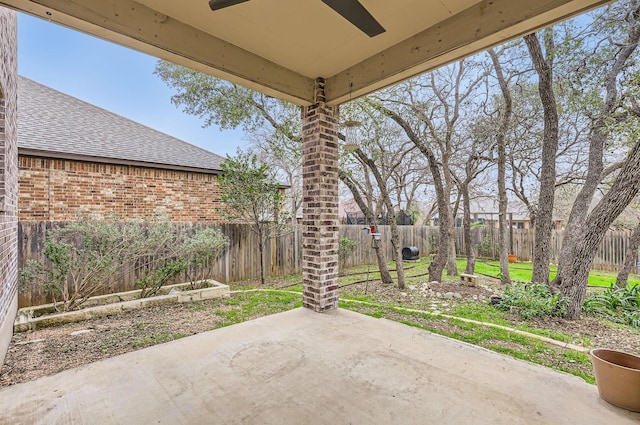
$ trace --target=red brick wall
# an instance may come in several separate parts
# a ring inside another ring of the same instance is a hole
[[[17,238],[18,170],[17,165],[17,72],[16,49],[16,13],[0,6],[0,365],[2,364],[12,333],[17,304],[18,259]]]
[[[141,167],[137,166],[107,164],[70,160],[43,158],[19,155],[19,221],[72,221],[79,213],[88,212],[102,216],[135,217],[150,217],[158,210],[164,211],[172,221],[199,223],[218,221],[220,216],[216,213],[220,198],[217,176],[212,174]]]

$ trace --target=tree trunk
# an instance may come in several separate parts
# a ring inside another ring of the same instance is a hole
[[[625,253],[624,261],[619,271],[615,284],[616,288],[625,288],[628,284],[628,277],[632,268],[636,265],[638,250],[640,243],[640,223],[634,230],[629,238],[628,247]]]
[[[530,209],[529,212],[529,228],[531,229],[535,229],[535,226],[537,222],[536,218],[537,216],[536,211],[538,211],[534,209]]]
[[[372,242],[372,246],[375,252],[379,270],[381,275],[381,282],[384,284],[393,284],[393,280],[390,273],[387,263],[386,259],[385,254],[381,246],[380,241],[374,240]]]
[[[391,239],[395,255],[396,268],[397,272],[398,286],[399,289],[406,289],[404,270],[403,268],[402,249],[400,242],[398,227],[396,220],[395,214],[394,212],[391,228],[392,235]]]
[[[365,215],[369,223],[376,223],[375,215],[364,201],[357,187],[347,174],[344,171],[340,170],[339,175],[340,180],[349,188],[356,202],[361,210]],[[393,280],[390,274],[384,253],[378,241],[373,241],[372,246],[375,252],[379,270],[381,275],[381,280],[383,284],[392,284]]]
[[[456,240],[456,231],[455,231],[453,214],[451,214],[451,210],[449,207],[449,222],[450,224],[447,229],[447,238],[449,241],[448,247],[447,256],[446,268],[448,276],[458,276],[457,263]]]
[[[611,224],[635,197],[640,189],[640,140],[638,140],[627,158],[621,171],[611,188],[588,216],[584,226],[575,229],[577,242],[570,253],[569,259],[562,270],[559,280],[561,294],[569,298],[569,302],[566,317],[570,319],[578,319],[585,298],[589,271],[599,245]]]
[[[434,185],[436,191],[439,219],[439,250],[428,268],[429,278],[430,281],[441,281],[444,268],[447,261],[449,247],[452,242],[449,238],[448,230],[449,226],[449,210],[450,212],[449,200],[445,198],[440,174],[435,157],[431,154],[428,158],[429,166],[433,175]]]
[[[501,65],[495,52],[490,48],[489,53],[492,60],[501,89],[505,104],[504,111],[497,136],[498,170],[499,221],[499,247],[500,269],[500,279],[503,284],[509,284],[510,280],[508,256],[510,254],[509,243],[509,236],[508,231],[510,226],[507,226],[507,202],[506,179],[506,136],[511,119],[512,109],[512,98]]]
[[[471,221],[470,204],[468,184],[466,181],[460,188],[462,193],[463,201],[463,237],[466,260],[465,274],[474,274],[475,268],[475,252],[471,232]]]
[[[265,243],[261,233],[259,233],[259,245],[260,267],[260,275],[261,285],[265,285],[264,261],[264,254],[263,256],[264,250],[264,243]]]
[[[542,162],[540,176],[540,189],[535,231],[535,237],[534,260],[532,282],[549,284],[549,266],[551,254],[551,240],[556,177],[556,156],[558,144],[558,113],[553,86],[552,61],[544,56],[538,39],[535,33],[524,37],[533,63],[539,78],[539,93],[544,113],[544,124],[542,148]],[[552,55],[552,34],[546,30],[545,41],[548,56]]]
[[[498,183],[499,201],[499,215],[498,219],[499,223],[499,249],[500,271],[500,277],[501,283],[506,284],[511,283],[508,257],[509,253],[509,227],[507,221],[507,202],[506,185],[504,180],[505,174],[505,169],[504,156],[499,161]],[[498,148],[499,156],[504,154],[504,145],[502,142],[502,149]]]
[[[453,209],[447,201],[447,208],[446,212],[448,225],[446,229],[448,244],[446,264],[447,276],[456,276],[458,275],[456,259],[456,247],[455,243],[456,239],[455,220]],[[451,191],[453,184],[450,173],[446,170],[450,169],[443,164],[442,168],[444,176],[444,199],[451,200]]]
[[[378,263],[378,268],[381,275],[381,282],[384,284],[392,284],[394,283],[387,264],[386,257],[382,248],[380,245],[379,241],[373,241],[373,247],[376,252],[376,256]]]

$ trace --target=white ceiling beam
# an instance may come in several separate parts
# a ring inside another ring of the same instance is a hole
[[[131,0],[0,0],[0,4],[52,21],[149,54],[161,58],[261,91],[269,95],[287,100],[300,105],[309,105],[313,100],[314,81],[310,79],[232,44],[180,22]]]
[[[353,66],[326,80],[326,89],[327,101],[331,104],[339,104],[393,84],[421,73],[442,66],[506,41],[532,32],[558,21],[568,18],[609,2],[609,0],[484,0],[428,29],[377,54]]]

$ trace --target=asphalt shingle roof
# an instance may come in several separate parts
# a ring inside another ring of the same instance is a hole
[[[112,159],[141,162],[173,166],[198,168],[207,170],[220,171],[220,164],[224,158],[206,150],[113,113],[23,77],[18,78],[18,144],[19,148],[65,154],[86,156],[105,159]]]

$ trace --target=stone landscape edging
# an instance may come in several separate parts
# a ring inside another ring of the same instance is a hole
[[[46,314],[56,309],[54,304],[26,307],[19,309],[14,324],[14,332],[21,332],[68,323],[76,322],[93,318],[117,314],[121,312],[162,305],[181,303],[216,298],[229,298],[230,290],[228,285],[210,279],[206,281],[212,286],[204,288],[182,291],[181,288],[191,286],[189,283],[162,286],[162,295],[145,298],[139,298],[143,290],[137,290],[98,296],[89,298],[85,303],[88,307],[72,311]],[[37,315],[38,312],[45,312],[45,315]],[[198,281],[193,284],[202,283]]]

